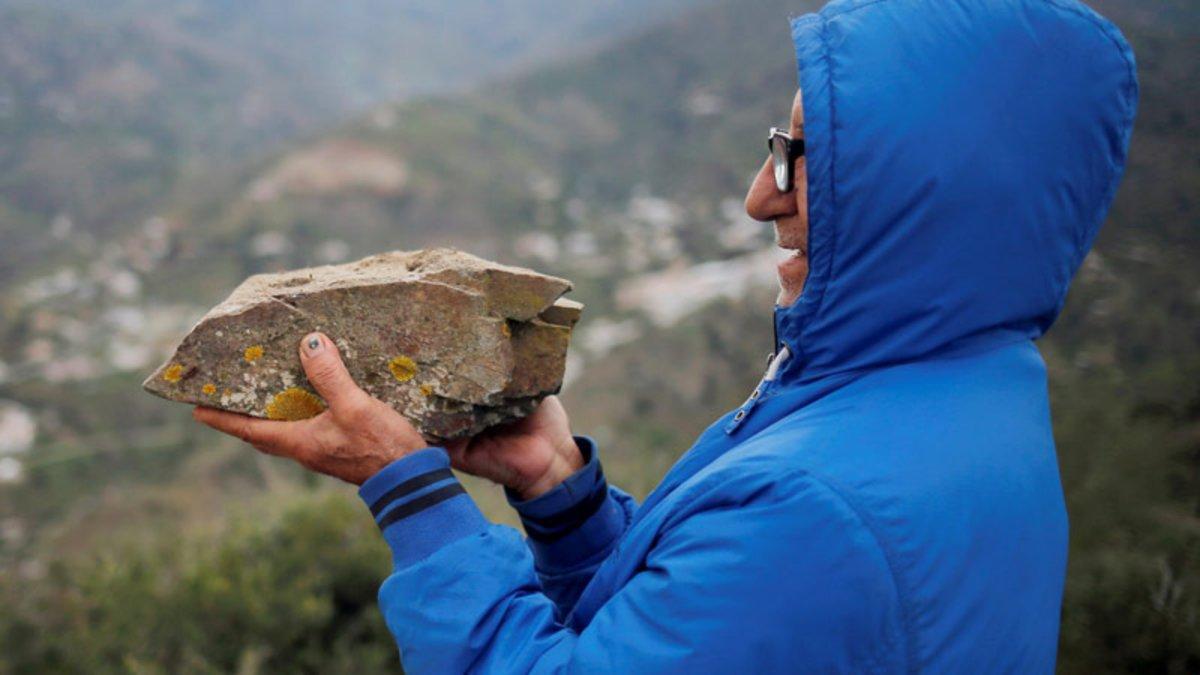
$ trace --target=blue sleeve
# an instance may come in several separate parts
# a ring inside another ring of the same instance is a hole
[[[595,442],[589,437],[576,435],[575,440],[584,460],[584,466],[555,488],[536,498],[523,501],[511,490],[504,490],[509,502],[520,515],[543,590],[557,605],[560,619],[569,614],[580,594],[599,566],[610,554],[632,519],[636,504],[632,497],[607,483],[599,460]]]
[[[561,623],[554,601],[544,593],[531,550],[513,528],[486,523],[472,501],[460,493],[447,498],[431,498],[383,527],[395,555],[395,568],[378,593],[385,620],[397,642],[406,673],[787,672],[799,669],[826,672],[904,671],[897,593],[880,546],[853,510],[820,483],[771,474],[752,481],[740,476],[717,482],[708,495],[699,495],[666,524],[636,574],[610,597],[581,632]],[[409,504],[445,488],[439,481],[412,493]]]

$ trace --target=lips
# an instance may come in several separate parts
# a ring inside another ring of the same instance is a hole
[[[781,275],[788,274],[792,274],[796,272],[806,272],[807,268],[807,258],[805,253],[800,250],[795,250],[778,262],[777,267]]]

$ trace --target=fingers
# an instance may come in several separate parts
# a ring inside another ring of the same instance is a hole
[[[446,453],[453,458],[453,457],[464,453],[470,440],[469,438],[461,438],[441,442],[441,446],[448,452]]]
[[[534,413],[549,417],[559,417],[566,418],[566,411],[557,395],[549,395],[541,402]]]
[[[451,465],[461,469],[464,464],[465,454],[472,439],[466,438],[462,438],[443,442],[443,446],[451,460]]]
[[[523,429],[533,433],[550,432],[559,435],[563,434],[570,435],[569,419],[563,406],[557,396],[552,395],[546,397],[530,415],[520,421]]]
[[[293,437],[302,431],[295,427],[303,423],[264,420],[234,413],[201,407],[196,407],[193,411],[193,419],[222,432],[231,435],[270,454],[286,454],[286,449],[294,446]]]
[[[300,355],[302,365],[311,384],[333,410],[347,409],[361,403],[369,397],[355,383],[343,363],[337,348],[329,338],[321,333],[312,333],[301,340]]]

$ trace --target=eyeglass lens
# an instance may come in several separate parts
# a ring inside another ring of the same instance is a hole
[[[773,161],[774,175],[777,188],[782,192],[786,192],[789,187],[789,175],[791,170],[788,153],[788,144],[786,138],[778,135],[771,138],[771,152]]]

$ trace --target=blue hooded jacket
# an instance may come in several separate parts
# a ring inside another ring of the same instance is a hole
[[[1067,522],[1051,430],[1045,366],[1034,343],[1060,312],[1070,280],[1097,234],[1123,170],[1138,95],[1133,53],[1115,26],[1075,0],[837,0],[791,22],[806,121],[810,274],[795,305],[775,308],[777,352],[766,375],[745,403],[712,424],[641,505],[604,481],[593,442],[578,438],[587,465],[557,489],[516,506],[529,536],[486,520],[449,471],[445,450],[426,448],[389,465],[360,488],[394,553],[394,568],[378,597],[410,673],[877,672],[1052,672],[1067,553]]]

